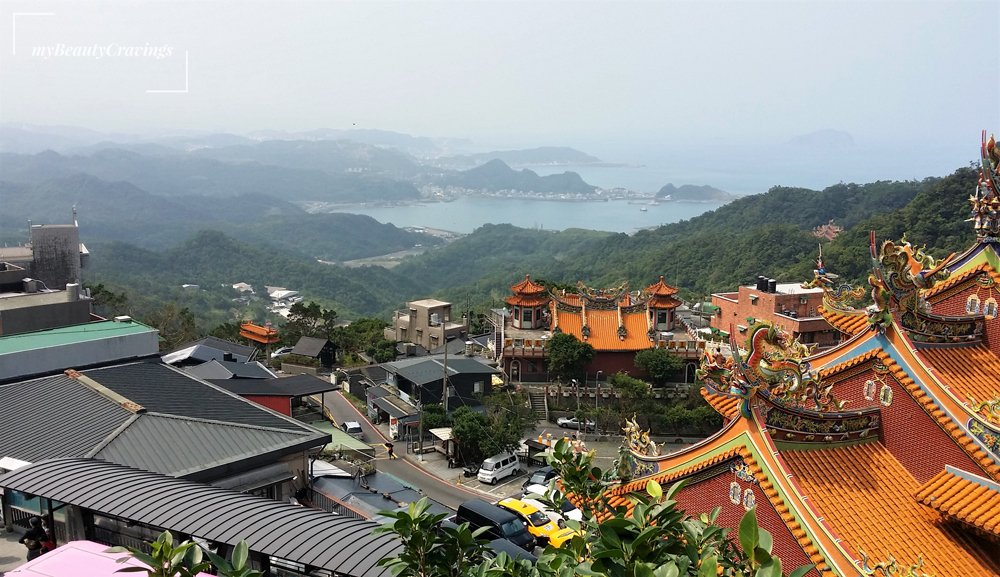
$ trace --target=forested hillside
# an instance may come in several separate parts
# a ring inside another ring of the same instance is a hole
[[[635,289],[653,283],[661,273],[690,298],[732,288],[763,274],[787,283],[809,279],[819,240],[811,230],[832,220],[846,229],[833,241],[822,240],[827,268],[849,280],[863,280],[868,270],[868,230],[875,229],[879,239],[898,238],[908,230],[908,240],[931,247],[938,256],[966,247],[973,239],[971,227],[965,221],[968,196],[975,186],[975,171],[963,168],[946,178],[907,182],[878,182],[864,185],[842,184],[820,191],[775,187],[767,193],[745,198],[693,219],[630,235],[578,230],[556,232],[521,229],[508,225],[488,225],[445,246],[408,259],[392,270],[366,266],[356,269],[319,264],[276,243],[250,242],[217,232],[203,232],[168,250],[149,252],[119,244],[92,247],[92,265],[86,280],[189,303],[194,297],[178,288],[184,282],[210,287],[242,281],[256,285],[279,284],[298,290],[306,297],[336,308],[344,320],[366,315],[388,316],[391,310],[414,298],[437,297],[454,302],[458,310],[484,311],[488,306],[501,306],[510,286],[527,274],[556,283],[610,285],[626,279]],[[322,240],[324,228],[320,223],[300,228],[294,238]],[[216,306],[203,301],[201,308]]]

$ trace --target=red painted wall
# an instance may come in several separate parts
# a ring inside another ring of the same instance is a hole
[[[291,416],[291,401],[289,397],[283,397],[256,395],[243,395],[243,397],[256,403],[281,413],[288,416]]]
[[[716,507],[722,507],[716,522],[719,526],[731,528],[730,538],[738,540],[738,529],[739,523],[746,511],[742,503],[738,505],[732,503],[729,498],[730,484],[735,481],[739,486],[742,494],[748,488],[752,490],[756,501],[756,514],[759,525],[771,533],[773,540],[773,552],[781,558],[783,567],[789,570],[810,563],[807,556],[758,485],[739,480],[734,473],[723,473],[712,478],[685,486],[677,496],[678,506],[693,515],[711,511]],[[819,574],[815,569],[806,574],[815,577]]]
[[[980,312],[987,298],[993,297],[1000,302],[1000,292],[991,288],[979,287],[971,278],[961,290],[938,301],[932,302],[932,313],[947,316],[967,316],[966,307],[967,300],[970,295],[975,294],[980,297]],[[994,354],[1000,356],[1000,316],[990,320],[986,320],[985,340],[987,345]]]

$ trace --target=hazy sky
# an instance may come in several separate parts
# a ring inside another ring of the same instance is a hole
[[[981,129],[1000,130],[1000,1],[611,2],[348,1],[344,2],[64,2],[4,0],[0,10],[0,122],[63,124],[127,132],[186,129],[243,132],[260,129],[382,128],[422,135],[463,137],[500,144],[606,144],[605,150],[627,150],[631,145],[731,143],[730,154],[740,154],[741,143],[778,143],[820,129],[846,130],[860,145],[897,143],[902,154],[915,147],[973,147]],[[80,47],[111,49],[113,55],[80,54]],[[134,46],[149,54],[125,55]]]

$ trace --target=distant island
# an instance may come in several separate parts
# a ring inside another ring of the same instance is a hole
[[[465,171],[453,173],[444,177],[442,184],[474,190],[482,190],[495,192],[506,190],[542,193],[565,193],[592,194],[596,191],[596,187],[587,183],[575,172],[541,176],[529,169],[515,170],[499,159],[493,159],[480,166]]]
[[[666,199],[678,201],[722,203],[727,203],[739,197],[735,195],[709,185],[695,185],[687,184],[677,187],[670,182],[659,190],[656,195],[656,199]]]

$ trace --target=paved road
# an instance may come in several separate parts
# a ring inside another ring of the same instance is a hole
[[[376,467],[378,471],[390,474],[432,499],[452,509],[456,509],[460,503],[471,498],[483,498],[487,500],[494,500],[507,496],[520,489],[523,477],[515,478],[492,487],[482,484],[483,491],[476,490],[459,485],[452,481],[447,481],[427,471],[429,469],[446,478],[461,479],[461,469],[447,469],[442,457],[435,455],[428,455],[425,465],[415,464],[416,456],[406,455],[401,443],[396,443],[396,455],[401,458],[389,460],[383,444],[388,440],[381,429],[371,424],[361,412],[337,390],[324,395],[325,406],[338,424],[344,421],[358,421],[364,430],[365,440],[376,449],[377,461]],[[480,483],[474,479],[462,479],[473,488]]]

